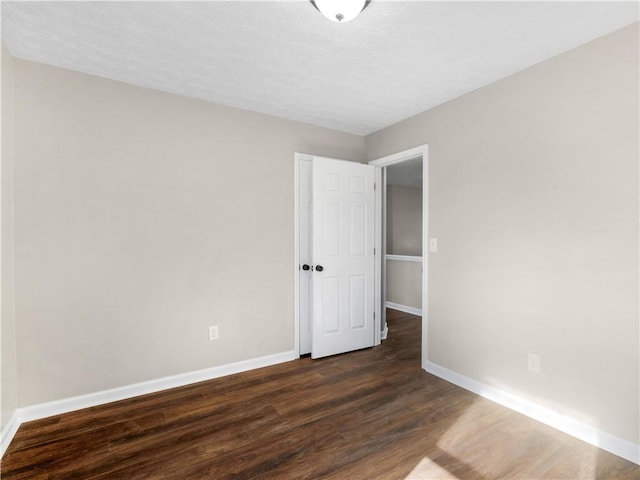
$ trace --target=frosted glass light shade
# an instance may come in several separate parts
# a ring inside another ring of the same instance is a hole
[[[353,19],[366,7],[370,0],[311,0],[311,3],[327,18],[335,22],[344,23]]]

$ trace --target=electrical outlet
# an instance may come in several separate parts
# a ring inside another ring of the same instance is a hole
[[[533,373],[539,373],[540,371],[540,356],[536,354],[530,353],[528,355],[528,370]]]
[[[217,340],[219,337],[219,332],[217,324],[216,326],[209,326],[209,339],[210,341]]]

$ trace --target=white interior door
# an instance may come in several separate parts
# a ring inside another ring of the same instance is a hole
[[[314,157],[312,169],[312,256],[313,260],[312,285],[312,359],[374,346],[375,259],[374,255],[375,237],[375,194],[374,190],[375,168],[368,165],[318,157]]]

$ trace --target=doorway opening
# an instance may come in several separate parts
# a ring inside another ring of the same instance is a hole
[[[369,162],[370,168],[375,167],[374,181],[375,209],[374,260],[375,267],[373,317],[373,345],[379,345],[386,332],[386,307],[388,302],[397,308],[401,306],[413,308],[412,313],[422,313],[422,368],[427,364],[427,334],[428,196],[428,151],[427,144]],[[294,348],[298,355],[308,353],[310,333],[314,324],[312,320],[313,285],[318,282],[318,276],[314,269],[313,241],[304,240],[312,237],[313,229],[308,219],[313,217],[312,185],[314,160],[331,160],[304,154],[296,153],[294,157],[294,334]],[[396,169],[401,176],[415,176],[420,164],[422,173],[421,212],[421,238],[411,240],[412,250],[393,251],[395,241],[392,237],[387,242],[388,198],[398,197],[394,191],[388,194],[386,184],[390,177],[393,186],[396,182]],[[393,291],[387,294],[386,279],[389,273],[395,288],[398,266],[388,268],[387,262],[405,262],[418,276],[420,281],[413,281],[412,301],[399,300],[409,304],[392,301],[398,298]],[[388,242],[392,248],[387,259],[387,246]],[[363,184],[351,181],[351,185],[357,185],[359,190]],[[369,252],[369,246],[362,251]],[[397,257],[414,257],[401,259]]]
[[[412,159],[385,167],[386,172],[385,179],[386,242],[385,257],[385,306],[398,311],[422,316],[422,300],[421,296],[422,284],[422,157]]]
[[[380,234],[377,239],[380,251],[384,252],[377,265],[381,273],[379,296],[376,300],[381,320],[382,338],[386,338],[388,331],[386,319],[386,307],[422,317],[422,367],[425,368],[427,360],[428,262],[428,145],[423,145],[369,162],[369,164],[381,169],[381,185],[379,199]]]

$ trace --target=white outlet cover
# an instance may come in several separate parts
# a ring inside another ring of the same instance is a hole
[[[220,337],[219,336],[218,326],[210,326],[209,329],[209,340],[211,341],[216,340]]]
[[[528,355],[528,370],[533,373],[539,373],[540,371],[540,356],[536,354],[530,353]]]

